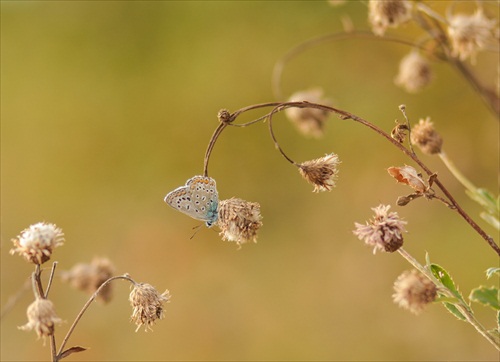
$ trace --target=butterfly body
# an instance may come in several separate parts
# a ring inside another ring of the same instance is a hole
[[[197,220],[205,221],[207,227],[211,227],[218,219],[218,194],[216,188],[216,184],[215,180],[209,177],[201,176],[194,176],[187,181],[185,185],[177,188],[166,195],[164,201],[173,208]]]

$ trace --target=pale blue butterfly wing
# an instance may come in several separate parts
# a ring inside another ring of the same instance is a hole
[[[197,220],[205,221],[207,227],[211,227],[217,220],[218,216],[218,194],[216,188],[216,184],[215,180],[209,177],[199,176],[194,176],[186,182],[186,186],[181,186],[167,194],[164,201],[173,208]]]

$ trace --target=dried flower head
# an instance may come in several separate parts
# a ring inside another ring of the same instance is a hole
[[[377,250],[388,252],[394,252],[400,248],[403,244],[403,232],[406,232],[404,225],[408,223],[400,219],[400,218],[397,212],[388,212],[390,208],[390,205],[380,205],[377,207],[372,209],[375,213],[375,217],[364,225],[355,222],[355,229],[353,232],[359,239],[364,241],[367,245],[374,247],[373,251],[375,255]]]
[[[300,174],[306,180],[314,186],[313,192],[326,191],[330,191],[332,187],[336,187],[335,182],[338,172],[338,166],[341,162],[336,154],[332,153],[324,156],[324,157],[304,162],[298,165]]]
[[[396,119],[396,126],[392,129],[391,134],[391,138],[396,139],[399,143],[403,143],[405,138],[406,138],[406,131],[408,130],[408,126],[405,124],[400,124]]]
[[[50,259],[52,252],[54,248],[63,245],[64,241],[64,235],[61,229],[52,224],[41,222],[39,222],[22,231],[20,235],[15,239],[11,239],[15,247],[9,251],[12,255],[16,253],[23,257],[29,262],[36,264],[42,264]]]
[[[146,331],[152,327],[157,319],[164,319],[164,314],[163,303],[169,302],[170,298],[170,294],[168,290],[161,294],[152,286],[146,283],[136,283],[130,293],[129,300],[133,309],[131,319],[137,326],[136,333],[142,325],[146,326]]]
[[[497,28],[495,19],[487,19],[480,8],[472,15],[457,14],[449,17],[448,22],[449,22],[448,33],[452,44],[453,56],[457,57],[462,61],[470,58],[472,63],[475,63],[475,58],[478,51],[485,48],[495,40],[496,36],[495,32]]]
[[[403,88],[410,93],[417,93],[420,91],[430,83],[433,77],[432,71],[428,60],[416,51],[412,51],[401,60],[399,67],[399,72],[395,79],[395,84]]]
[[[19,329],[28,331],[33,330],[37,333],[38,337],[46,337],[52,335],[54,332],[55,325],[60,323],[63,321],[56,315],[53,303],[47,299],[37,298],[33,303],[28,306],[27,313],[28,322],[26,325],[19,327]]]
[[[114,267],[111,261],[106,258],[94,257],[90,264],[82,263],[75,264],[69,271],[63,272],[61,276],[63,281],[67,282],[76,289],[92,294],[107,280],[113,276],[114,271]],[[109,302],[112,297],[112,284],[109,283],[102,288],[97,296],[97,299],[105,303]]]
[[[431,155],[441,153],[443,141],[442,137],[437,132],[434,127],[433,123],[431,122],[429,116],[425,119],[420,119],[418,124],[413,127],[411,133],[411,140],[412,144],[417,145],[423,153]]]
[[[224,240],[237,242],[236,244],[240,245],[250,241],[256,242],[257,236],[257,232],[262,225],[261,221],[262,217],[260,213],[260,206],[258,203],[250,202],[237,198],[232,198],[230,199],[219,201],[218,218],[218,225],[221,230],[220,234]]]
[[[395,303],[415,314],[419,314],[424,309],[426,305],[434,301],[437,295],[437,288],[435,284],[425,276],[416,270],[404,271],[397,279],[394,284],[395,293],[393,295],[393,299]]]
[[[387,170],[390,175],[396,179],[398,183],[406,184],[412,188],[419,193],[424,193],[429,189],[421,177],[415,169],[410,166],[406,165],[403,167],[389,167]]]
[[[383,36],[388,27],[397,27],[401,24],[411,19],[412,6],[411,1],[405,0],[369,0],[369,13],[368,17],[374,33],[379,36]]]
[[[313,108],[302,108],[292,107],[285,110],[286,116],[295,124],[299,131],[305,135],[318,138],[323,136],[325,124],[329,114],[326,110],[324,110]],[[293,94],[289,99],[290,102],[295,102],[304,101],[326,105],[330,105],[331,101],[323,97],[323,90],[320,88],[314,88],[306,91],[300,91]]]

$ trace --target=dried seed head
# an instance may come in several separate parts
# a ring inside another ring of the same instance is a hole
[[[338,155],[332,153],[324,156],[324,157],[304,162],[298,165],[300,174],[306,180],[314,186],[313,192],[326,191],[330,191],[332,187],[336,187],[335,182],[338,172],[338,166],[340,162]]]
[[[221,230],[220,234],[224,240],[237,242],[236,244],[240,245],[250,241],[256,242],[257,236],[257,232],[262,225],[261,221],[262,217],[260,213],[260,205],[257,203],[244,201],[244,200],[236,198],[232,198],[227,200],[223,200],[219,202],[218,217],[218,225]]]
[[[146,283],[138,283],[134,285],[129,297],[129,300],[133,309],[131,319],[137,326],[136,333],[142,325],[146,326],[145,330],[151,329],[156,320],[164,318],[164,314],[163,303],[170,301],[170,294],[168,290],[161,294],[152,286]]]
[[[67,282],[74,288],[92,294],[107,280],[113,276],[114,271],[114,267],[112,263],[109,259],[105,258],[94,257],[90,264],[82,263],[77,264],[69,271],[63,272],[61,276],[63,281]],[[112,284],[110,282],[102,288],[97,296],[97,299],[105,303],[109,302],[112,297]]]
[[[387,28],[390,27],[394,28],[411,19],[412,6],[411,1],[405,0],[369,0],[369,22],[371,23],[373,32],[379,36],[383,36]]]
[[[418,173],[413,167],[406,165],[403,167],[389,167],[387,170],[390,175],[396,179],[398,183],[406,184],[412,188],[419,193],[424,193],[429,189]]]
[[[439,133],[435,130],[434,126],[429,117],[425,119],[420,119],[419,123],[415,125],[412,129],[411,134],[411,143],[418,146],[423,153],[431,155],[440,153],[442,148],[443,140]]]
[[[375,213],[375,217],[364,225],[355,222],[355,229],[353,232],[359,239],[364,241],[367,245],[374,247],[373,251],[375,255],[377,250],[388,252],[394,252],[400,248],[403,244],[403,232],[406,232],[404,225],[408,223],[400,219],[400,218],[397,212],[388,212],[390,205],[380,205],[377,207],[372,209]]]
[[[428,60],[416,51],[412,51],[401,60],[399,67],[399,72],[395,79],[395,84],[403,88],[410,93],[417,93],[420,91],[430,83],[433,77],[432,71]]]
[[[475,58],[478,51],[485,48],[494,42],[497,37],[495,33],[497,28],[495,19],[488,19],[479,8],[473,15],[456,14],[452,16],[448,19],[449,25],[448,30],[448,34],[451,40],[453,52],[453,56],[457,57],[462,61],[470,58],[472,63],[475,63]]]
[[[395,303],[415,314],[422,312],[426,305],[434,301],[437,295],[437,288],[435,284],[421,273],[414,269],[412,270],[403,272],[397,279],[394,284],[395,293],[393,295],[393,299]]]
[[[405,138],[406,138],[406,131],[408,130],[408,126],[405,124],[399,124],[399,123],[396,119],[396,126],[392,129],[391,133],[391,137],[396,140],[400,143],[403,143]]]
[[[52,335],[54,332],[55,325],[61,323],[61,319],[57,317],[53,304],[50,300],[47,299],[37,298],[33,303],[28,306],[27,311],[28,324],[17,328],[28,331],[33,330],[37,333],[38,337],[46,337]]]
[[[285,110],[286,116],[293,122],[300,132],[307,136],[310,136],[318,138],[324,134],[324,128],[329,112],[320,109],[312,108],[300,108],[292,107]],[[289,99],[290,102],[295,102],[304,101],[326,105],[330,105],[331,103],[330,99],[323,98],[323,90],[320,88],[316,88],[305,91],[300,91],[293,94]]]
[[[64,235],[61,229],[52,224],[42,222],[35,224],[24,230],[21,233],[16,239],[12,239],[14,246],[14,248],[10,250],[11,255],[16,253],[23,257],[29,262],[40,265],[49,260],[54,248],[63,245],[64,241]]]

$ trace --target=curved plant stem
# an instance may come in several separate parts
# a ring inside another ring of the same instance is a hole
[[[57,360],[59,360],[64,352],[64,349],[69,339],[81,318],[86,311],[90,305],[96,298],[100,292],[106,285],[115,280],[119,279],[123,279],[135,284],[135,281],[127,275],[118,276],[112,277],[107,280],[99,286],[99,287],[85,304],[79,313],[76,317],[74,321],[63,340],[57,354]]]

